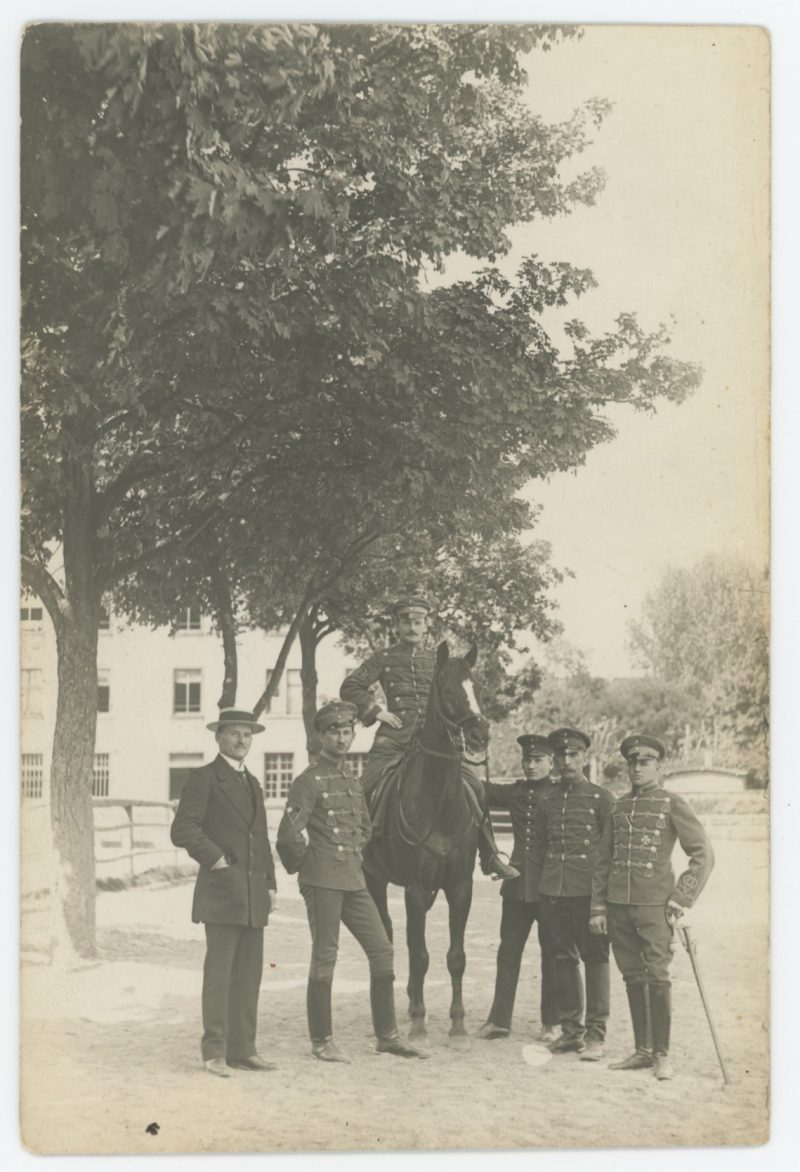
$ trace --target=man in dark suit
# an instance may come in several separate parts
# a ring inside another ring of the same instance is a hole
[[[192,908],[192,922],[204,922],[207,942],[202,991],[203,1034],[201,1048],[206,1071],[220,1077],[230,1077],[230,1067],[251,1071],[271,1071],[275,1065],[264,1061],[256,1052],[257,1009],[263,962],[263,930],[275,905],[275,870],[268,837],[263,794],[258,782],[243,765],[254,734],[264,730],[247,711],[227,707],[208,728],[214,732],[220,750],[215,760],[192,773],[185,784],[170,834],[174,845],[185,848],[199,866]]]

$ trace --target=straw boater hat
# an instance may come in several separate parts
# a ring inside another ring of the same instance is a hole
[[[265,727],[256,721],[252,712],[236,708],[228,707],[220,710],[218,719],[206,725],[210,731],[215,732],[224,727],[234,724],[247,724],[253,733],[263,732]]]

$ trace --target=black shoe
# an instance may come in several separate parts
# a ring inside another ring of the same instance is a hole
[[[413,1058],[428,1059],[428,1054],[424,1051],[419,1049],[409,1043],[397,1035],[397,1036],[385,1038],[377,1038],[376,1045],[376,1052],[389,1054],[407,1058]]]
[[[253,1071],[268,1072],[277,1069],[275,1064],[264,1060],[259,1055],[255,1054],[246,1058],[235,1060],[228,1060],[227,1065],[232,1068]]]
[[[312,1055],[322,1061],[334,1063],[351,1064],[351,1060],[340,1051],[331,1037],[322,1041],[312,1043]]]
[[[488,1040],[492,1040],[509,1037],[510,1032],[510,1028],[503,1027],[496,1024],[488,1019],[477,1031],[476,1036],[481,1039]]]
[[[649,1053],[638,1051],[623,1060],[609,1064],[608,1069],[613,1070],[635,1070],[653,1067],[653,1058]]]
[[[574,1052],[581,1053],[585,1048],[585,1044],[582,1038],[562,1034],[556,1041],[551,1044],[549,1048],[552,1053],[563,1053]]]

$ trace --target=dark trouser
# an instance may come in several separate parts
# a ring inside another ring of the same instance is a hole
[[[397,1033],[393,997],[393,948],[371,895],[366,890],[344,891],[305,885],[301,890],[305,903],[312,937],[312,950],[307,995],[309,1033],[313,1042],[323,1041],[332,1034],[331,1009],[331,987],[338,951],[340,924],[344,923],[368,956],[371,980],[371,1002],[374,1028],[378,1037],[388,1037]]]
[[[607,936],[589,933],[590,895],[555,897],[540,895],[540,914],[546,930],[552,940],[555,954],[560,1022],[565,1035],[581,1040],[584,1035],[604,1041],[609,1013],[609,942]],[[586,989],[586,1012],[584,1029],[584,995],[580,969],[581,960],[585,967]]]
[[[203,1059],[226,1059],[233,1062],[256,1054],[257,1009],[263,962],[263,927],[256,928],[229,924],[206,923],[205,927],[207,946],[203,974],[202,1007],[203,1031],[201,1050]]]
[[[673,957],[674,940],[673,929],[667,924],[664,905],[631,905],[609,904],[607,911],[609,934],[615,960],[628,989],[635,1040],[637,1033],[637,994],[630,991],[636,986],[642,986],[645,1020],[651,1035],[653,1053],[668,1054],[671,1028],[671,984],[668,971]]]
[[[542,921],[539,904],[503,898],[494,1000],[488,1017],[491,1022],[504,1028],[510,1029],[521,964],[522,955],[534,922],[538,920],[538,934],[541,958],[541,981],[540,1018],[543,1026],[555,1026],[559,1020],[556,969],[552,942]]]

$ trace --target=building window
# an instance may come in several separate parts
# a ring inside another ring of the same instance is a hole
[[[43,754],[23,754],[21,761],[21,780],[22,798],[27,799],[34,799],[41,798],[43,793]]]
[[[106,605],[101,605],[98,624],[99,631],[110,631],[110,607]]]
[[[42,670],[38,668],[22,668],[21,673],[21,700],[20,711],[22,717],[40,717],[42,713]]]
[[[287,672],[287,686],[286,709],[287,714],[295,715],[302,713],[302,691],[301,672],[297,669],[289,669]]]
[[[97,694],[97,709],[98,713],[110,713],[110,671],[101,669],[98,673]]]
[[[264,789],[266,798],[281,798],[287,795],[293,779],[294,769],[293,763],[294,759],[294,753],[264,753]]]
[[[204,759],[203,754],[178,753],[169,755],[169,800],[179,800],[185,782],[193,771],[203,765]]]
[[[176,622],[176,631],[200,631],[201,627],[201,612],[199,607],[195,606],[182,608]]]
[[[201,680],[202,672],[198,669],[179,669],[174,672],[174,687],[173,714],[192,714],[201,712]]]
[[[348,753],[347,758],[347,763],[354,775],[360,779],[363,775],[368,758],[368,754],[359,752],[357,753]]]
[[[23,623],[40,625],[43,620],[43,608],[39,606],[24,606],[20,608],[20,621]]]
[[[101,753],[94,756],[92,783],[92,797],[107,797],[109,793],[110,772],[109,753]]]

